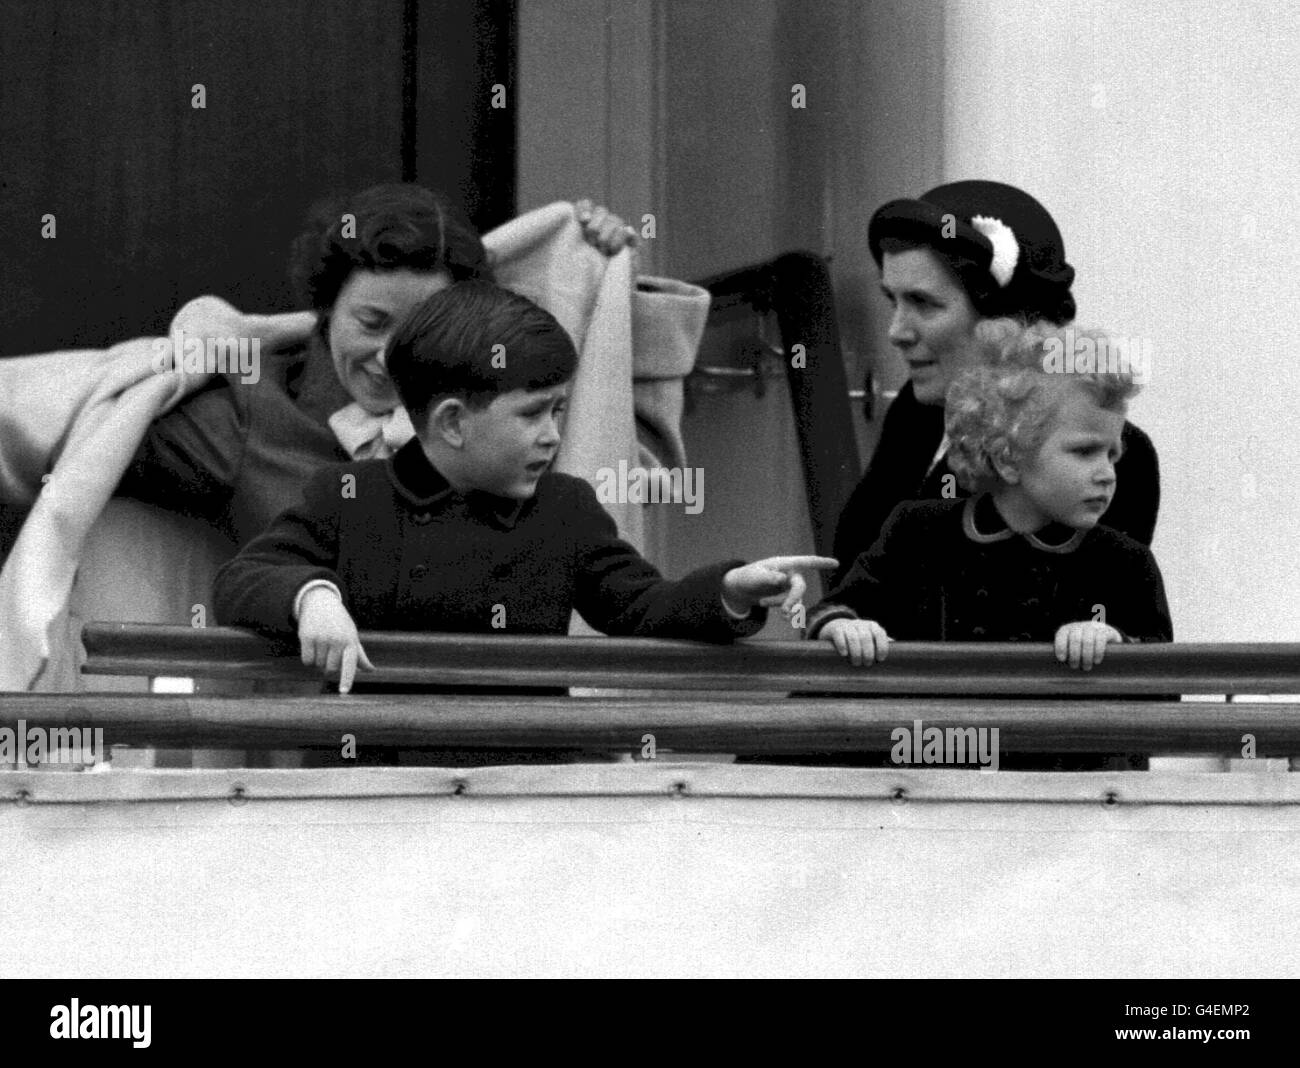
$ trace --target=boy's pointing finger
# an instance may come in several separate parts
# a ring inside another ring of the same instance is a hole
[[[798,569],[811,570],[830,570],[840,567],[837,559],[811,555],[802,556],[783,556],[770,558],[761,562],[766,566],[785,571]]]

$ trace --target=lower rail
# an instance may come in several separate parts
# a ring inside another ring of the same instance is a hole
[[[701,699],[501,697],[452,695],[242,696],[115,694],[12,694],[0,701],[0,729],[103,728],[103,744],[259,748],[339,747],[343,735],[353,735],[359,745],[551,749],[578,748],[639,752],[650,738],[655,748],[759,755],[787,752],[889,752],[905,728],[909,739],[919,730],[998,730],[997,743],[1003,752],[1113,752],[1241,755],[1247,736],[1257,757],[1300,754],[1300,705],[1292,703],[1137,701],[1122,699],[1071,701],[910,698],[755,698]]]

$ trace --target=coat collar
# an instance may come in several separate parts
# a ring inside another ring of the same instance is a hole
[[[966,501],[963,510],[962,523],[963,529],[968,538],[976,543],[985,544],[1006,540],[1018,535],[1010,528],[997,510],[990,495],[983,494]],[[1044,552],[1061,554],[1073,552],[1083,540],[1087,532],[1069,527],[1064,524],[1053,522],[1037,531],[1019,535],[1034,548]]]
[[[404,500],[417,510],[429,510],[455,498],[461,498],[472,513],[489,519],[505,529],[512,529],[529,502],[497,496],[484,491],[471,490],[461,494],[452,487],[444,476],[429,462],[417,438],[412,438],[385,462],[390,480]]]

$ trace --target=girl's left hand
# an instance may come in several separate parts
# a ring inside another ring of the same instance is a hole
[[[1123,641],[1123,635],[1112,626],[1095,620],[1090,620],[1066,624],[1060,627],[1056,633],[1054,643],[1056,658],[1062,662],[1068,661],[1070,667],[1087,671],[1103,661],[1105,646],[1109,643],[1119,643]]]
[[[626,247],[636,245],[636,234],[633,228],[625,224],[623,219],[609,211],[606,207],[594,205],[590,199],[583,199],[576,202],[574,206],[577,218],[586,241],[607,256],[613,256]]]

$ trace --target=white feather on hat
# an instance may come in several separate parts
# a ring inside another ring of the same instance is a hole
[[[1019,245],[1013,230],[999,219],[992,217],[978,215],[971,218],[971,225],[990,240],[993,250],[993,255],[989,269],[999,286],[1005,288],[1011,280],[1019,259]]]

